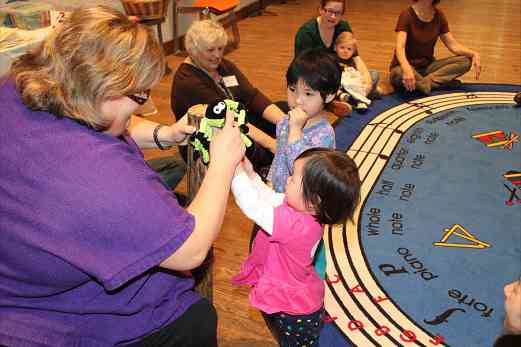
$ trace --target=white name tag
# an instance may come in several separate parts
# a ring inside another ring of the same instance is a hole
[[[237,79],[235,75],[229,75],[231,76],[226,76],[222,79],[225,86],[228,87],[232,87],[237,86],[239,85]]]

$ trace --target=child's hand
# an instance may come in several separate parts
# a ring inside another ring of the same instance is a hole
[[[235,169],[234,176],[238,176],[240,174],[247,171],[244,170],[243,161],[241,161],[236,167]]]
[[[248,158],[244,157],[244,158],[241,162],[242,167],[244,171],[248,176],[250,179],[254,179],[257,174],[256,173],[253,168],[253,166],[251,162],[250,162]]]
[[[240,161],[235,170],[235,174],[234,175],[236,176],[244,172],[250,179],[254,179],[257,174],[256,174],[250,161],[245,157]]]
[[[299,107],[296,107],[288,112],[289,118],[289,127],[295,129],[303,129],[309,117],[307,113]]]

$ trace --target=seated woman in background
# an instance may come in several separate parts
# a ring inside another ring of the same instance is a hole
[[[192,23],[185,36],[185,47],[189,55],[178,68],[175,74],[171,91],[171,103],[172,109],[177,119],[185,115],[190,107],[199,104],[210,104],[225,99],[232,99],[245,105],[248,111],[249,133],[256,143],[256,148],[250,160],[257,172],[263,168],[266,174],[272,161],[275,148],[275,124],[282,119],[284,114],[279,107],[271,102],[262,92],[255,88],[234,64],[223,57],[227,39],[226,32],[220,23],[210,20],[203,20]],[[182,146],[181,152],[186,160],[186,146]]]
[[[0,346],[112,346],[129,344],[133,346],[217,346],[217,316],[212,304],[193,291],[193,280],[183,273],[202,264],[221,228],[233,173],[245,150],[238,128],[233,127],[233,116],[229,115],[223,130],[213,139],[210,149],[213,158],[198,193],[186,210],[182,209],[156,173],[145,162],[140,149],[171,145],[184,141],[195,129],[182,120],[169,127],[158,128],[157,123],[145,121],[127,131],[131,114],[148,99],[150,88],[163,77],[165,62],[160,46],[151,30],[127,19],[125,15],[109,7],[95,7],[74,11],[38,48],[15,61],[9,76],[0,82],[0,163],[0,228],[2,235],[0,246]]]
[[[455,79],[469,71],[471,67],[475,70],[475,79],[479,78],[481,66],[479,53],[468,48],[459,43],[450,32],[448,22],[444,13],[436,7],[440,0],[413,0],[414,4],[400,14],[395,30],[397,32],[394,56],[390,68],[390,82],[396,88],[404,88],[410,92],[416,90],[426,95],[430,94],[432,90],[438,89],[447,86],[451,87],[458,86],[461,82]],[[434,47],[439,37],[443,43],[455,56],[441,59],[434,59]]]
[[[334,53],[334,44],[340,34],[346,32],[352,35],[352,30],[348,22],[342,18],[345,11],[345,0],[320,0],[319,16],[311,19],[302,25],[297,32],[295,39],[295,57],[306,49],[317,48],[322,48],[327,49]],[[380,94],[378,87],[379,75],[376,70],[368,70],[364,62],[357,53],[353,58],[356,60],[358,69],[364,69],[368,71],[370,80],[368,86],[370,86],[368,93],[368,98],[378,98]],[[351,108],[347,102],[334,101],[330,105],[333,112],[341,117],[351,112]]]

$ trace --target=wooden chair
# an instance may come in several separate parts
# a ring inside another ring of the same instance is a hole
[[[231,25],[233,36],[233,41],[230,45],[234,48],[238,48],[240,40],[240,35],[237,23],[237,17],[235,13],[235,9],[239,4],[239,0],[196,0],[191,6],[177,6],[177,14],[182,13],[199,13],[199,19],[209,19],[212,14],[217,16],[228,13],[226,20]],[[174,26],[174,41],[177,37],[177,33],[176,26]]]
[[[164,45],[162,31],[162,24],[166,19],[166,13],[170,0],[121,0],[125,11],[128,16],[136,17],[139,22],[148,26],[156,26],[158,37],[161,47],[164,52]],[[166,72],[167,74],[172,71],[166,63]]]

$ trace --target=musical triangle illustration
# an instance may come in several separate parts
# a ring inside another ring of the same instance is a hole
[[[512,170],[507,172],[502,176],[509,181],[514,185],[519,188],[521,188],[521,172],[519,171],[514,171]]]
[[[446,247],[469,248],[474,248],[481,249],[490,247],[490,244],[484,242],[479,240],[462,226],[459,224],[455,224],[451,229],[445,229],[445,233],[441,240],[432,244],[435,246]],[[471,243],[464,243],[446,242],[451,236],[455,236],[451,238],[459,237]]]
[[[506,132],[499,130],[495,130],[497,131],[492,131],[480,133],[473,134],[471,137],[483,143],[488,147],[491,148],[495,147],[502,146],[506,149],[511,150],[514,143],[519,142],[519,135],[514,132],[510,134],[504,133]]]

